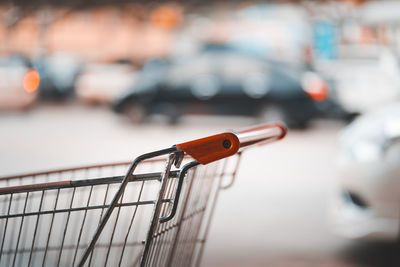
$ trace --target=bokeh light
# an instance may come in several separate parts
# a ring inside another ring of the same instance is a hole
[[[24,76],[23,81],[23,87],[26,92],[30,94],[34,92],[38,89],[40,81],[40,77],[38,71],[34,69],[30,69]]]
[[[178,9],[172,6],[162,6],[160,7],[155,9],[151,14],[151,20],[153,25],[160,28],[168,29],[172,29],[179,25],[181,23],[182,17]]]

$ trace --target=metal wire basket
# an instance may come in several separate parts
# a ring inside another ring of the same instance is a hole
[[[169,148],[141,155],[132,162],[91,166],[0,178],[0,266],[199,266],[216,202],[224,179],[229,179],[233,184],[243,149],[253,144],[268,143],[285,137],[286,129],[278,124],[260,126],[234,133],[228,132],[176,145]]]

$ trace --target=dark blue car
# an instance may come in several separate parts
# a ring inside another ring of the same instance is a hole
[[[137,84],[118,99],[113,105],[114,110],[120,113],[125,113],[133,122],[138,123],[145,121],[148,116],[154,114],[166,114],[170,122],[176,122],[182,114],[216,114],[257,116],[261,121],[283,121],[290,127],[305,127],[309,121],[319,114],[318,106],[326,100],[328,92],[325,84],[316,73],[310,72],[307,67],[271,61],[228,49],[215,48],[207,49],[191,57],[162,59],[152,59],[144,66]]]

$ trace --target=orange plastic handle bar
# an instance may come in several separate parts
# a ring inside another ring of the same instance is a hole
[[[231,156],[238,152],[240,146],[240,142],[238,138],[235,134],[227,132],[191,141],[175,145],[178,147],[178,148],[188,154],[200,163],[205,164],[227,157]]]
[[[269,125],[262,125],[242,130],[236,133],[227,132],[191,141],[175,145],[179,148],[179,149],[192,157],[201,164],[207,164],[220,159],[231,156],[238,152],[242,148],[255,144],[264,144],[283,139],[287,132],[285,127],[279,124],[271,124]]]

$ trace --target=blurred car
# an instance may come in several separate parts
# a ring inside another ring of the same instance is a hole
[[[21,55],[11,55],[9,56],[0,58],[0,110],[21,109],[27,108],[33,104],[37,98],[37,90],[39,85],[40,79],[38,72],[34,69],[32,67],[28,59]]]
[[[84,68],[78,78],[76,84],[76,94],[79,99],[90,104],[110,104],[120,95],[134,85],[137,77],[136,69],[131,64],[117,63],[111,64],[92,64],[85,67]]]
[[[390,51],[385,50],[380,53],[379,59],[374,59],[348,58],[330,62],[318,63],[316,67],[320,73],[334,81],[337,101],[345,112],[349,114],[362,114],[374,110],[378,107],[382,107],[400,100],[400,66],[398,58]]]
[[[190,57],[162,59],[154,59],[148,62],[144,67],[135,86],[118,98],[113,105],[114,110],[120,113],[124,113],[135,123],[143,122],[151,114],[163,114],[167,116],[170,122],[176,122],[182,114],[221,114],[258,116],[262,121],[283,121],[290,127],[304,127],[313,118],[318,115],[319,111],[316,102],[323,102],[327,98],[328,92],[327,87],[323,80],[318,74],[308,71],[306,67],[270,61],[235,51],[219,45],[209,45],[201,52]]]
[[[400,213],[400,104],[395,104],[361,116],[342,131],[339,141],[339,157],[338,161],[339,175],[337,181],[337,193],[332,203],[332,218],[334,229],[337,233],[349,238],[368,239],[384,239],[395,240],[399,237]]]
[[[79,60],[72,55],[61,53],[54,53],[56,54],[41,57],[33,60],[33,65],[38,71],[41,78],[41,82],[39,88],[39,94],[42,99],[47,99],[62,100],[67,99],[73,96],[76,80],[81,70],[81,66]]]

